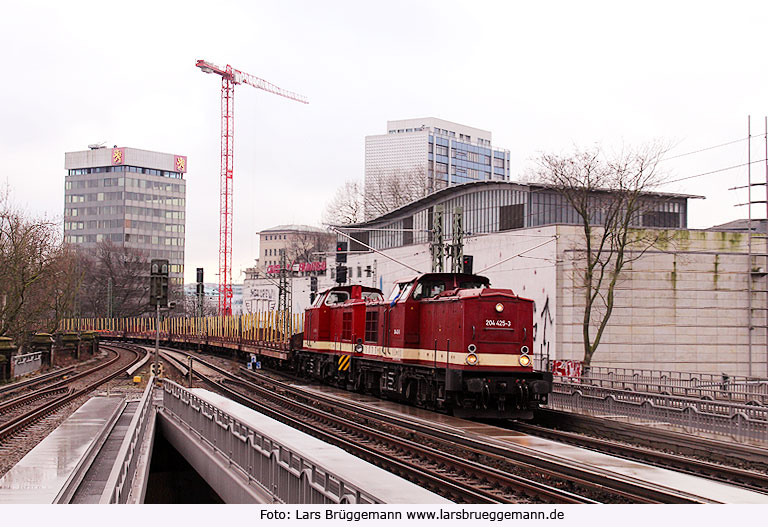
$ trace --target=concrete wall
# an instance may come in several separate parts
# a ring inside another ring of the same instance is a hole
[[[669,232],[670,239],[628,265],[617,285],[614,310],[593,361],[594,366],[663,369],[747,375],[750,369],[748,272],[747,237],[744,233],[680,230]],[[585,302],[582,284],[584,264],[578,227],[558,226],[558,289],[560,293],[557,328],[560,358],[579,359],[583,357],[582,319]],[[758,327],[752,330],[752,375],[766,375],[766,330]],[[766,292],[752,294],[753,325],[765,326]],[[753,290],[766,291],[765,274],[754,274]],[[765,253],[764,240],[754,240],[753,252]],[[753,257],[753,266],[765,266],[765,257]],[[593,323],[592,334],[597,330]]]

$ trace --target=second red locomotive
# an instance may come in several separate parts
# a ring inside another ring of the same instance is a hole
[[[531,351],[533,346],[533,301],[518,297],[509,289],[492,289],[487,278],[471,274],[431,273],[397,283],[391,295],[385,300],[379,290],[358,285],[334,287],[319,294],[305,315],[303,340],[293,358],[296,369],[305,375],[363,391],[464,417],[530,419],[534,409],[546,402],[552,385],[551,373],[534,370]]]

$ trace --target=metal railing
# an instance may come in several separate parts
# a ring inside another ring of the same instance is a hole
[[[615,368],[591,366],[587,374],[573,376],[559,375],[555,372],[555,381],[575,385],[588,385],[644,393],[671,395],[709,400],[715,400],[754,405],[768,406],[768,378],[731,375],[726,373],[717,374],[649,369]],[[535,361],[536,368],[545,371],[552,371],[551,362],[545,357],[536,356]]]
[[[688,431],[703,431],[741,441],[753,440],[768,441],[768,407],[749,405],[660,394],[641,393],[594,386],[555,382],[549,398],[548,407],[552,409],[582,413],[607,418],[619,416],[641,421],[650,421],[669,424],[680,427]]]
[[[350,503],[371,504],[382,503],[377,498],[345,480],[338,467],[322,466],[304,456],[276,438],[267,436],[173,382],[164,379],[163,409],[170,412],[197,432],[201,438],[227,459],[231,466],[235,466],[280,503],[341,504]]]
[[[635,391],[713,400],[718,400],[756,405],[768,405],[768,379],[764,378],[718,374],[655,370],[597,367],[591,366],[588,375],[578,379],[578,384],[587,384],[600,387]]]
[[[138,451],[144,440],[150,419],[154,418],[155,410],[152,401],[152,394],[155,378],[151,376],[134,415],[128,428],[129,433],[124,439],[117,454],[113,468],[108,478],[99,503],[119,503],[123,504],[127,502],[133,482],[140,456]]]

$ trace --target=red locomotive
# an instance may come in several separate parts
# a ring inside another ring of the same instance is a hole
[[[165,342],[220,351],[229,350],[242,357],[280,368],[287,367],[301,374],[331,384],[465,417],[488,418],[531,418],[535,407],[546,402],[552,386],[552,373],[534,371],[532,362],[533,332],[533,301],[516,296],[510,289],[492,289],[487,278],[470,274],[430,273],[397,283],[388,299],[384,299],[380,290],[358,285],[334,287],[319,294],[304,316],[304,332],[290,337],[270,321],[255,315],[233,317],[179,318],[163,321],[159,335]],[[143,340],[154,339],[153,319],[135,316],[130,319],[85,319],[65,321],[65,330],[95,329],[105,336]]]
[[[431,273],[397,283],[390,297],[384,301],[380,290],[357,285],[334,287],[319,294],[305,314],[303,343],[297,343],[293,358],[297,370],[305,375],[355,389],[464,417],[529,419],[537,405],[546,403],[552,384],[552,373],[534,371],[531,352],[533,345],[533,301],[518,297],[509,289],[492,289],[487,278],[471,274]]]

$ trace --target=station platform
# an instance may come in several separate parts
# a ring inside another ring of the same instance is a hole
[[[586,465],[605,472],[611,472],[630,478],[652,482],[660,486],[683,491],[696,496],[719,503],[742,504],[768,504],[768,495],[743,489],[735,486],[640,463],[503,428],[489,424],[465,420],[446,415],[367,396],[323,386],[313,386],[312,389],[325,395],[345,400],[352,400],[363,403],[380,413],[394,415],[406,415],[433,426],[439,425],[449,432],[459,434],[502,447],[509,445],[523,447],[529,451],[536,451],[543,457],[563,459],[582,466]]]
[[[34,448],[0,479],[0,504],[54,504],[57,498],[80,466],[85,455],[98,439],[104,430],[117,416],[124,404],[124,399],[116,397],[96,397],[90,399]]]

